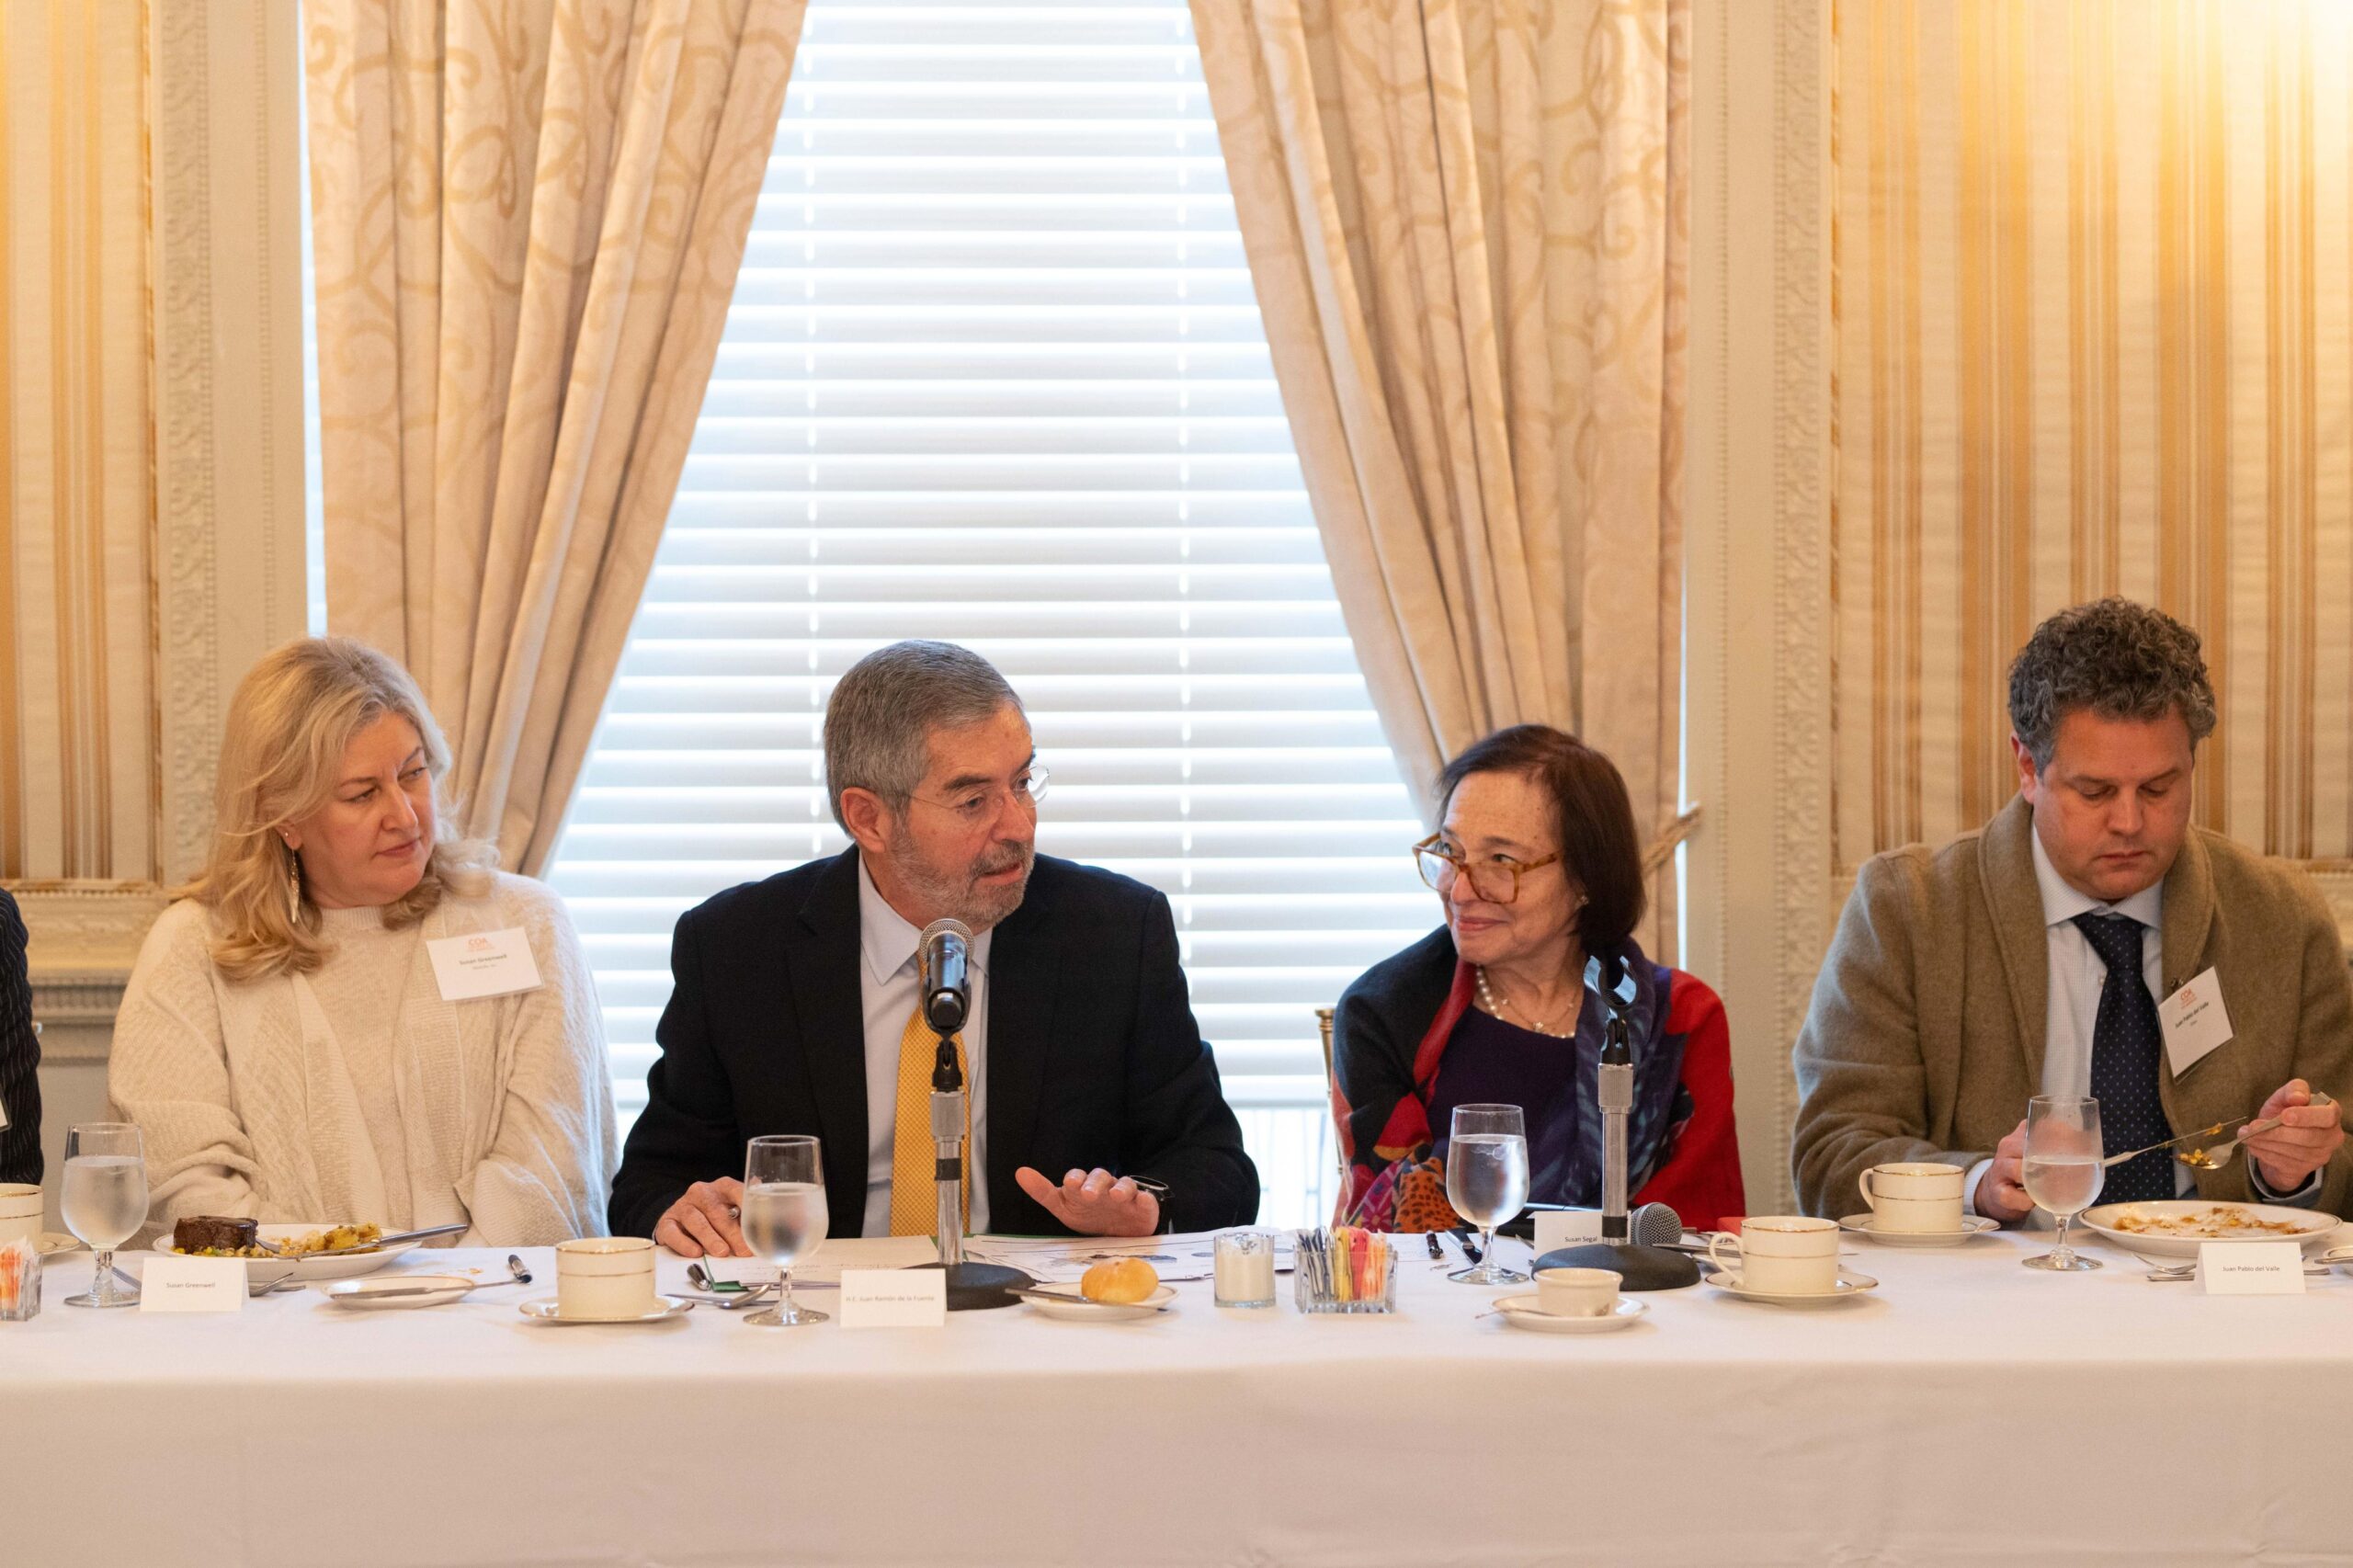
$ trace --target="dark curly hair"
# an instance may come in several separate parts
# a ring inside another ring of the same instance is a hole
[[[2213,732],[2217,705],[2196,632],[2160,610],[2114,596],[2061,610],[2039,625],[2009,669],[2008,704],[2013,731],[2040,772],[2051,763],[2059,722],[2068,712],[2087,709],[2102,718],[2153,721],[2177,710],[2187,723],[2193,746]]]

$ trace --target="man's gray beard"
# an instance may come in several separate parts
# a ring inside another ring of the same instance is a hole
[[[1029,872],[1034,862],[1034,848],[1024,847],[1021,856],[1022,877],[1004,887],[985,888],[976,885],[976,878],[991,869],[1005,869],[997,857],[991,857],[987,868],[978,868],[967,878],[961,879],[941,873],[905,846],[892,844],[886,851],[899,877],[930,906],[944,910],[965,924],[976,936],[1010,916],[1025,898]]]

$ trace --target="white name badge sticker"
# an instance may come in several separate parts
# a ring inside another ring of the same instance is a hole
[[[2204,1243],[2200,1247],[2197,1276],[2206,1294],[2225,1295],[2302,1294],[2306,1290],[2302,1249],[2298,1242],[2268,1242]]]
[[[542,983],[524,929],[512,926],[502,930],[471,933],[428,941],[427,948],[441,998],[450,1002],[506,994],[538,988]]]
[[[1537,1256],[1563,1247],[1601,1241],[1601,1215],[1598,1210],[1573,1210],[1563,1211],[1537,1210],[1534,1214],[1533,1247]]]
[[[139,1309],[143,1312],[211,1312],[242,1311],[247,1300],[247,1275],[244,1260],[232,1257],[177,1256],[157,1254],[150,1256],[142,1270]]]
[[[839,1323],[844,1329],[903,1327],[943,1327],[946,1320],[946,1272],[941,1269],[852,1269],[842,1272],[839,1302]]]
[[[2197,1062],[2234,1037],[2215,971],[2210,967],[2159,1004],[2160,1020],[2172,1073],[2177,1078]]]

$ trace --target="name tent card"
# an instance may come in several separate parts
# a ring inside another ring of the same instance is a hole
[[[426,946],[441,999],[450,1002],[506,994],[538,988],[542,983],[525,931],[518,926],[494,931],[469,933],[429,941]]]
[[[2200,1247],[2197,1276],[2206,1294],[2228,1295],[2303,1294],[2306,1290],[2302,1248],[2296,1241],[2263,1242],[2204,1243]]]
[[[1600,1241],[1602,1215],[1598,1210],[1537,1210],[1533,1216],[1533,1249],[1538,1257],[1563,1247]]]
[[[142,1272],[139,1310],[143,1312],[217,1312],[243,1311],[247,1299],[247,1275],[244,1260],[233,1257],[176,1256],[158,1254],[149,1256]]]
[[[843,1329],[945,1326],[947,1271],[940,1269],[849,1269],[842,1271],[838,1319]]]

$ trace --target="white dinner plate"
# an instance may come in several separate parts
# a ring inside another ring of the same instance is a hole
[[[1742,1283],[1740,1276],[1719,1269],[1706,1276],[1703,1282],[1737,1298],[1779,1305],[1813,1307],[1858,1299],[1863,1294],[1877,1288],[1879,1282],[1874,1278],[1841,1268],[1834,1290],[1823,1292],[1771,1292],[1752,1289]]]
[[[403,1242],[368,1251],[302,1258],[245,1258],[249,1283],[261,1284],[290,1278],[306,1283],[361,1277],[375,1272],[398,1256],[420,1245],[415,1242]],[[258,1225],[257,1235],[265,1241],[285,1241],[332,1229],[336,1222]],[[162,1256],[176,1256],[168,1233],[158,1236],[151,1250]]]
[[[1155,1315],[1176,1298],[1174,1288],[1163,1283],[1139,1303],[1103,1302],[1086,1299],[1075,1283],[1037,1285],[1021,1298],[1027,1304],[1049,1317],[1074,1321],[1103,1322],[1133,1321]]]
[[[1865,1236],[1880,1244],[1901,1247],[1940,1248],[1959,1245],[1977,1236],[1992,1233],[1999,1228],[1997,1221],[1984,1217],[1964,1217],[1961,1230],[1948,1232],[1915,1233],[1877,1230],[1874,1225],[1875,1216],[1868,1212],[1841,1218],[1838,1222],[1842,1230]]]
[[[336,1306],[349,1310],[397,1310],[441,1305],[459,1301],[482,1282],[467,1276],[404,1273],[399,1275],[318,1282],[313,1288]]]
[[[695,1302],[690,1299],[664,1295],[656,1298],[663,1304],[640,1316],[622,1318],[570,1318],[559,1314],[557,1297],[547,1297],[519,1303],[518,1311],[534,1324],[562,1326],[610,1326],[669,1321],[683,1316],[693,1309]]]
[[[2190,1199],[2177,1199],[2097,1205],[2078,1215],[2078,1222],[2112,1243],[2130,1251],[2152,1256],[2194,1258],[2202,1242],[2210,1240],[2228,1242],[2294,1240],[2308,1247],[2325,1242],[2338,1227],[2339,1220],[2334,1215],[2279,1205]],[[2161,1218],[2186,1216],[2211,1210],[2235,1210],[2256,1219],[2293,1226],[2290,1232],[2255,1231],[2238,1234],[2207,1237],[2170,1236],[2119,1229],[2115,1221],[2128,1213]]]
[[[1610,1332],[1631,1325],[1647,1312],[1647,1303],[1638,1298],[1621,1295],[1609,1312],[1594,1316],[1568,1316],[1544,1312],[1540,1305],[1540,1298],[1532,1293],[1500,1298],[1494,1306],[1511,1327],[1550,1334],[1590,1334]]]
[[[37,1249],[41,1256],[46,1256],[70,1252],[80,1248],[83,1244],[78,1239],[67,1233],[43,1231],[36,1239]]]

